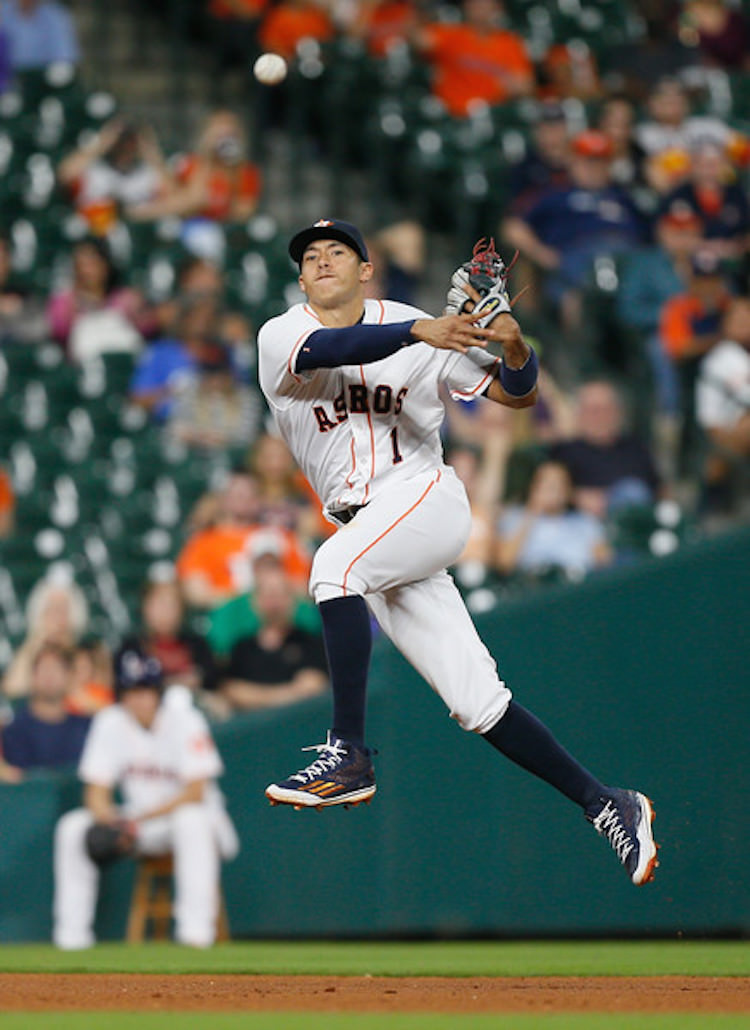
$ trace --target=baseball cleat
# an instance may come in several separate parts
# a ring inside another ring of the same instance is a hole
[[[318,751],[319,758],[281,782],[270,784],[264,792],[272,804],[288,804],[299,810],[306,808],[322,808],[337,805],[353,806],[370,800],[376,791],[376,786],[372,758],[373,751],[367,747],[342,740],[336,737],[329,730],[325,743],[302,749]]]
[[[635,885],[640,886],[652,880],[658,863],[657,854],[659,845],[654,841],[652,827],[654,812],[652,804],[646,796],[634,790],[614,789],[600,799],[601,806],[597,814],[587,813],[587,817],[600,835],[606,837]]]

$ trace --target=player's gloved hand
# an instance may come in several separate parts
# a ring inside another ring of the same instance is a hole
[[[468,310],[479,316],[474,324],[483,328],[489,325],[496,316],[503,312],[510,312],[511,306],[506,286],[509,269],[494,249],[494,242],[482,239],[475,245],[472,259],[459,267],[452,275],[450,288],[447,292],[445,314],[457,314]],[[480,299],[475,300],[472,293]]]
[[[110,824],[102,823],[94,823],[88,830],[85,837],[85,843],[86,849],[91,859],[98,864],[102,865],[134,852],[137,834],[134,824],[123,821]]]

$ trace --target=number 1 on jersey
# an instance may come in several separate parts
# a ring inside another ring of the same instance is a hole
[[[394,426],[390,432],[393,456],[392,461],[394,465],[403,461],[403,456],[400,451],[398,443],[398,427]]]

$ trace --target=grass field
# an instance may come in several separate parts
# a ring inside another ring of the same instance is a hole
[[[577,941],[385,942],[251,941],[220,944],[207,951],[196,951],[168,943],[149,943],[137,946],[106,942],[89,951],[61,952],[48,945],[0,945],[0,972],[198,973],[411,976],[641,976],[669,975],[750,976],[750,941]]]
[[[75,1012],[58,1014],[42,1013],[0,1014],[0,1026],[5,1030],[136,1030],[746,1030],[750,1024],[749,1017],[732,1015],[680,1014],[649,1015],[586,1014],[513,1015],[499,1014],[469,1015],[314,1013],[134,1013],[112,1012],[84,1013]]]
[[[0,972],[77,973],[230,974],[420,976],[693,976],[734,977],[750,975],[750,941],[592,942],[277,942],[251,941],[218,945],[207,951],[194,951],[172,944],[150,943],[144,945],[102,944],[87,952],[62,953],[46,945],[0,945]],[[353,1026],[358,1030],[508,1030],[750,1030],[750,1014],[673,1013],[612,1013],[476,1014],[312,1012],[3,1012],[0,996],[0,1030],[174,1030],[347,1030]]]

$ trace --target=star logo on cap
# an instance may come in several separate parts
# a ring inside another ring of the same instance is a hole
[[[321,219],[314,223],[314,227],[327,227],[333,225],[333,222],[330,220]]]

